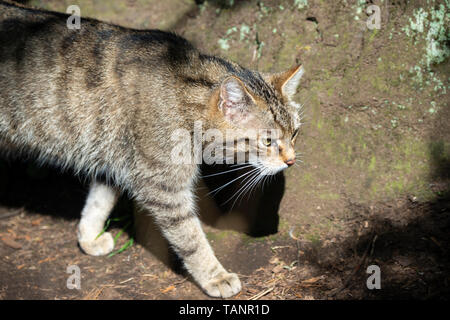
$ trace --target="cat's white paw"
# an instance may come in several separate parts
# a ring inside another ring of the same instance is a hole
[[[208,295],[214,297],[228,298],[240,292],[241,288],[241,283],[238,277],[235,273],[222,273],[217,276],[208,282],[203,288]]]
[[[114,248],[114,241],[113,236],[108,232],[106,232],[96,239],[92,240],[88,240],[79,239],[79,244],[82,249],[86,254],[94,256],[99,256],[109,254]]]

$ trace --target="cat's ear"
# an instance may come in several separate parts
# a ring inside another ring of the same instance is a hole
[[[243,124],[249,121],[251,117],[249,105],[252,103],[252,99],[251,95],[246,88],[244,83],[236,77],[230,76],[224,80],[221,84],[220,89],[220,97],[219,108],[223,115],[226,120],[233,123],[238,124]]]
[[[277,90],[283,95],[290,99],[294,96],[296,92],[302,76],[304,72],[303,65],[295,65],[295,66],[286,71],[282,73],[273,75],[272,78],[272,83]]]

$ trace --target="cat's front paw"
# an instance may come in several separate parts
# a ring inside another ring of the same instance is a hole
[[[114,247],[114,241],[113,237],[109,232],[105,232],[98,238],[93,240],[89,240],[79,239],[79,244],[82,249],[86,254],[94,256],[99,256],[108,254],[113,251]]]
[[[225,272],[220,274],[214,278],[209,281],[203,288],[208,295],[214,297],[228,298],[240,292],[241,288],[241,283],[238,277],[235,273],[229,273]]]

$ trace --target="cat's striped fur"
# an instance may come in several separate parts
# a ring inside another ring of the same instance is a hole
[[[177,254],[183,259],[185,267],[206,293],[212,296],[229,297],[239,292],[241,285],[237,276],[226,271],[216,258],[205,237],[195,211],[194,187],[199,174],[198,164],[174,164],[169,157],[174,146],[169,137],[171,132],[180,128],[193,132],[193,121],[202,121],[204,129],[215,128],[222,130],[243,127],[280,129],[281,135],[267,149],[277,148],[280,154],[270,153],[256,165],[276,171],[284,169],[294,161],[294,134],[300,125],[299,106],[289,99],[295,92],[303,70],[297,66],[279,75],[263,75],[217,57],[202,54],[184,39],[173,34],[155,30],[144,31],[128,29],[89,19],[81,19],[81,30],[69,30],[66,25],[67,15],[21,7],[5,2],[0,2],[0,145],[6,153],[32,155],[40,161],[83,172],[92,178],[92,185],[79,227],[79,241],[83,251],[93,255],[108,254],[113,248],[113,240],[109,232],[96,239],[120,192],[126,191],[152,215]],[[109,186],[96,182],[98,174],[106,176],[110,182]]]

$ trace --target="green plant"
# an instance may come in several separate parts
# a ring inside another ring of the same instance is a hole
[[[299,10],[303,9],[308,6],[308,0],[294,0],[294,6],[296,6]]]
[[[125,216],[114,218],[110,218],[107,220],[103,229],[97,236],[96,239],[100,237],[109,227],[111,222],[125,222],[125,224],[120,230],[114,238],[114,244],[117,244],[116,243],[119,238],[123,233],[125,231],[131,227],[132,227],[133,221],[131,215],[127,215]],[[130,237],[130,239],[119,249],[110,253],[107,257],[111,257],[124,251],[128,248],[132,246],[134,242],[134,237]]]
[[[402,29],[406,34],[407,36],[416,38],[416,42],[420,39],[425,39],[425,53],[421,62],[423,64],[429,69],[431,65],[440,63],[450,56],[450,49],[448,45],[450,38],[450,32],[448,26],[450,23],[450,15],[448,12],[450,9],[450,0],[445,0],[445,4],[440,4],[438,8],[432,7],[427,11],[422,8],[416,9],[413,14],[413,19],[409,17],[409,24]]]

